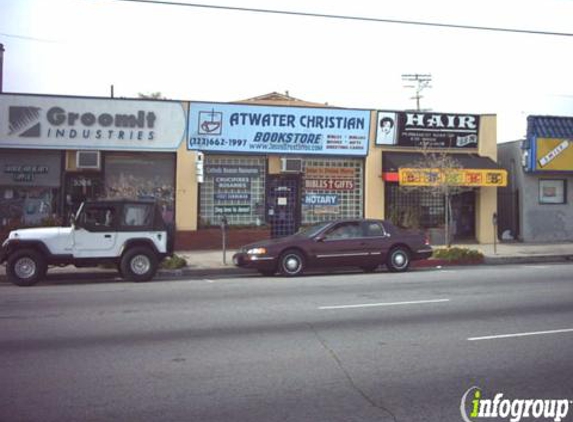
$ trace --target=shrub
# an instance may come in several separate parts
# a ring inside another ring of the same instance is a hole
[[[432,257],[436,259],[440,259],[449,261],[466,262],[479,262],[483,261],[484,257],[483,253],[477,250],[470,249],[466,248],[454,247],[449,248],[442,248],[434,250]]]
[[[167,258],[161,262],[160,267],[160,268],[165,269],[179,269],[183,268],[187,266],[187,262],[186,259],[175,254],[174,253],[172,257]]]

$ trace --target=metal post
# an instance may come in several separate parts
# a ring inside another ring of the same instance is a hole
[[[0,43],[0,93],[3,92],[3,62],[4,48],[3,44]]]
[[[228,221],[225,215],[224,214],[221,220],[222,239],[223,259],[223,264],[226,265],[226,251],[227,241],[226,236]]]
[[[497,254],[497,231],[498,217],[496,212],[494,212],[492,218],[493,227],[494,235],[493,241],[494,247],[494,254]]]

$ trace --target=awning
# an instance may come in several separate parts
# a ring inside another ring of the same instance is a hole
[[[507,185],[507,171],[488,157],[483,157],[472,154],[449,154],[460,164],[461,168],[443,171],[443,169],[421,168],[419,164],[423,159],[422,153],[385,152],[383,154],[383,180],[391,182],[398,182],[402,185],[419,186],[431,186],[443,182],[446,178],[448,184],[460,186],[491,186],[502,187]]]

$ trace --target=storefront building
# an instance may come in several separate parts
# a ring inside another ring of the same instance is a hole
[[[153,199],[160,202],[164,211],[164,219],[170,223],[175,223],[177,149],[184,144],[187,107],[179,102],[48,96],[13,94],[1,94],[0,99],[0,193],[1,197],[0,225],[3,232],[14,226],[65,223],[69,215],[86,199],[111,198]]]
[[[485,116],[348,109],[301,101],[285,95],[273,94],[234,103],[220,103],[72,97],[12,94],[0,94],[0,196],[0,225],[4,231],[14,226],[62,223],[82,200],[101,198],[145,198],[158,200],[163,207],[165,220],[176,225],[176,249],[221,248],[222,242],[221,223],[227,223],[227,247],[235,248],[255,240],[292,234],[301,227],[320,221],[347,218],[389,218],[407,227],[438,231],[443,227],[445,208],[443,199],[429,192],[436,178],[432,170],[416,164],[429,151],[453,157],[462,165],[453,173],[463,191],[452,197],[452,216],[456,236],[484,242],[493,242],[492,217],[496,210],[497,187],[505,185],[507,174],[496,165],[496,116]]]
[[[188,136],[188,150],[194,154],[203,154],[199,186],[197,231],[184,234],[179,240],[191,247],[193,243],[219,242],[220,237],[217,233],[223,220],[228,224],[229,243],[234,246],[263,237],[278,237],[294,233],[302,226],[329,219],[363,217],[365,197],[365,159],[368,153],[371,111],[334,108],[319,104],[307,103],[277,93],[251,101],[231,104],[191,102],[190,106]]]
[[[571,187],[573,180],[573,118],[556,116],[529,116],[527,122],[527,135],[525,140],[504,143],[499,145],[499,162],[510,174],[508,186],[499,191],[499,208],[500,223],[499,228],[501,239],[520,240],[526,242],[573,241],[573,195]]]
[[[369,174],[370,186],[367,192],[367,216],[387,218],[404,227],[423,230],[429,234],[432,243],[439,244],[445,242],[445,223],[449,217],[449,233],[451,241],[489,243],[494,241],[494,226],[493,217],[497,210],[497,188],[507,183],[507,172],[496,164],[496,115],[468,115],[452,113],[377,111],[372,119],[376,122],[369,159]],[[446,194],[451,201],[446,201]]]

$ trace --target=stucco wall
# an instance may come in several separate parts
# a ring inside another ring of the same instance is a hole
[[[551,174],[529,174],[524,172],[521,163],[521,150],[519,141],[500,145],[499,150],[499,163],[510,172],[509,176],[510,184],[514,184],[519,193],[519,200],[520,240],[527,242],[573,241],[573,175]],[[540,179],[557,179],[566,180],[566,204],[539,204],[539,183]],[[512,160],[516,163],[514,173],[510,168]]]
[[[371,121],[369,147],[369,153],[365,160],[365,190],[364,194],[365,200],[364,214],[365,218],[371,218],[380,219],[384,218],[385,202],[384,183],[382,179],[382,148],[375,146],[376,122],[376,111],[371,111]]]
[[[497,210],[497,188],[493,187],[480,187],[476,193],[476,240],[480,243],[493,243],[496,235],[492,217]],[[480,119],[480,124],[478,152],[480,156],[488,157],[497,162],[497,115],[482,115]]]
[[[186,142],[182,142],[177,152],[176,196],[176,229],[179,231],[197,230],[198,194],[198,187],[196,173],[196,163],[197,153],[194,151],[188,151]]]

